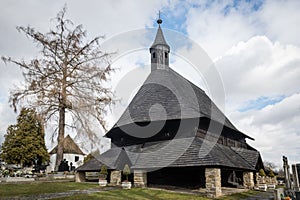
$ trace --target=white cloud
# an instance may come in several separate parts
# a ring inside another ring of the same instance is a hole
[[[3,139],[4,134],[6,134],[6,129],[7,131],[8,126],[14,124],[16,121],[16,117],[17,115],[15,113],[11,112],[11,109],[7,103],[1,103],[0,101],[0,114],[1,118],[0,123],[0,144],[4,141],[4,137]]]
[[[300,2],[295,0],[283,1],[262,1],[260,6],[254,8],[255,1],[217,1],[213,2],[205,1],[201,3],[194,1],[195,6],[187,12],[187,32],[189,36],[201,45],[215,61],[224,83],[226,98],[226,113],[234,124],[245,133],[255,138],[257,140],[250,143],[261,151],[263,158],[281,165],[281,155],[284,154],[291,158],[292,162],[299,161],[299,133],[298,129],[300,117],[299,103],[300,83],[300,44],[299,40],[300,30],[298,26],[300,19]]]
[[[89,38],[100,35],[105,35],[108,39],[114,35],[148,26],[152,27],[153,20],[157,15],[157,11],[168,2],[158,0],[140,3],[140,1],[121,1],[117,0],[109,1],[90,1],[89,3],[81,1],[67,1],[67,18],[71,19],[75,25],[82,24],[87,31]],[[23,2],[13,0],[11,1],[3,1],[0,8],[0,22],[1,26],[0,33],[0,56],[11,56],[15,58],[28,60],[34,57],[38,54],[38,50],[35,45],[22,34],[18,33],[15,28],[17,26],[25,26],[29,25],[42,32],[47,32],[51,26],[55,25],[53,21],[50,22],[56,15],[59,10],[64,6],[64,2],[55,2],[48,0],[42,2],[34,0]],[[22,81],[22,77],[21,72],[18,67],[12,64],[5,65],[1,60],[0,65],[0,88],[1,118],[0,141],[2,141],[4,132],[9,124],[15,123],[16,114],[9,107],[7,103],[8,101],[9,90],[12,89],[14,84],[19,85]],[[132,41],[136,41],[136,37],[128,38]],[[115,51],[120,49],[109,49]],[[126,41],[128,45],[131,41]]]
[[[108,39],[121,33],[147,27],[151,27],[159,9],[167,10],[172,13],[162,13],[168,16],[174,16],[175,20],[181,19],[180,24],[173,23],[175,28],[184,29],[190,38],[196,41],[208,54],[214,60],[223,80],[226,93],[227,113],[234,124],[244,132],[257,139],[250,143],[260,150],[264,159],[280,163],[279,155],[284,154],[296,162],[299,156],[299,132],[297,128],[299,124],[299,108],[300,42],[299,38],[300,30],[297,25],[300,20],[300,2],[296,0],[261,1],[261,6],[254,1],[203,1],[199,5],[198,1],[162,1],[158,0],[145,2],[112,0],[113,1],[91,1],[87,2],[67,0],[68,8],[67,16],[77,24],[83,24],[88,31],[88,37],[99,35],[106,35]],[[37,54],[36,47],[22,35],[15,30],[16,25],[31,25],[39,30],[45,31],[49,29],[50,21],[63,6],[64,2],[42,1],[32,0],[24,2],[13,0],[2,1],[0,12],[0,55],[10,55],[17,58],[31,58]],[[0,64],[0,117],[0,134],[6,131],[7,126],[15,122],[16,115],[8,106],[8,89],[22,80],[20,71],[15,66]],[[275,100],[278,96],[284,98],[281,102],[276,101],[264,108],[246,109],[242,112],[238,112],[243,108],[263,97]],[[135,68],[138,63],[132,63],[132,55],[116,63],[131,67],[117,75],[115,79],[122,79],[122,75]],[[204,84],[189,72],[178,68],[187,64],[176,59],[176,68],[196,83]],[[138,82],[142,82],[141,78],[145,75],[146,71],[140,71],[136,74],[139,78],[136,83],[132,78],[129,85],[134,85]],[[136,59],[148,63],[146,59],[138,53]],[[137,37],[128,38],[128,45],[131,40],[137,42]],[[130,46],[120,46],[118,50],[125,48],[130,48]]]
[[[208,1],[199,4],[195,3],[199,6],[192,7],[187,14],[187,31],[189,36],[200,44],[208,53],[213,59],[215,59],[222,55],[229,49],[241,41],[247,41],[252,37],[258,35],[264,35],[274,41],[278,41],[284,44],[291,44],[299,46],[300,44],[299,40],[300,30],[297,25],[300,20],[300,14],[298,11],[300,6],[300,2],[296,0],[284,1],[283,0],[275,1],[268,0],[264,2],[256,8],[254,8],[257,3],[256,1],[252,1],[246,2],[229,0],[231,1],[216,1],[212,2]]]
[[[262,7],[262,8],[257,17],[259,18],[262,27],[268,36],[273,40],[277,40],[283,43],[296,45],[300,46],[299,36],[300,34],[299,24],[300,18],[300,11],[299,13],[300,2],[297,0],[287,0],[289,1],[282,0],[277,1],[267,0]]]
[[[228,3],[222,2],[223,3],[216,2],[209,4],[209,6],[202,5],[198,7],[191,8],[188,13],[187,22],[187,30],[188,34],[191,38],[195,40],[207,51],[209,56],[210,56],[214,59],[222,55],[230,48],[242,40],[246,40],[255,34],[256,30],[254,19],[244,14],[243,10],[250,10],[249,6],[245,5],[238,7],[233,7],[233,1],[229,1],[232,3]],[[225,16],[224,9],[229,5],[228,12]]]
[[[230,117],[236,124],[239,129],[254,138],[255,138],[255,141],[249,141],[250,145],[257,147],[262,153],[263,158],[271,161],[275,163],[279,166],[281,166],[281,156],[285,155],[289,157],[291,163],[299,162],[300,142],[300,133],[299,129],[300,117],[300,93],[298,93],[284,99],[284,100],[276,104],[268,106],[260,110],[251,110],[244,112],[237,112],[231,113]]]
[[[283,95],[287,96],[299,91],[300,79],[299,81],[300,68],[298,67],[300,64],[300,48],[292,45],[283,45],[278,42],[273,43],[266,36],[256,36],[245,42],[239,42],[238,44],[227,51],[224,56],[217,60],[216,65],[222,76],[224,83],[226,94],[237,102],[242,102],[251,99],[256,99],[262,96],[274,96]]]

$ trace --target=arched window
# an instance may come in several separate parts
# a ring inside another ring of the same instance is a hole
[[[156,56],[154,51],[153,56],[154,59]]]
[[[166,51],[165,53],[165,57],[167,60],[168,56],[168,53]]]

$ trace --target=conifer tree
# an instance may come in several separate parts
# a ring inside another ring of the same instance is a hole
[[[123,172],[123,173],[126,177],[126,181],[128,181],[128,177],[131,173],[130,168],[127,163],[124,167]]]
[[[49,160],[49,155],[46,148],[45,143],[44,136],[45,136],[42,123],[39,119],[39,117],[34,110],[25,108],[23,108],[20,113],[17,119],[17,124],[8,126],[7,132],[5,136],[5,140],[2,146],[2,151],[1,156],[3,160],[7,163],[12,164],[20,164],[24,166],[32,165],[36,159],[40,165],[41,164]]]

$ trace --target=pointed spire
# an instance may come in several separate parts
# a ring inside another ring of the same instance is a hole
[[[162,20],[160,16],[160,10],[159,13],[159,20],[158,18],[157,23],[159,26],[157,32],[156,37],[151,47],[152,48],[157,45],[164,45],[168,47],[169,49],[169,46],[166,41],[163,34],[162,30],[160,26],[161,23],[162,25]]]
[[[160,26],[161,25],[159,25],[155,39],[151,47],[152,48],[153,48],[157,45],[164,45],[168,47],[169,49],[169,46],[166,41],[164,37],[163,32]]]
[[[151,47],[150,46],[151,62],[151,71],[158,69],[168,70],[169,68],[169,59],[170,47],[167,43],[164,37],[163,32],[160,26],[161,23],[162,25],[162,21],[160,17],[160,11],[159,13],[159,19],[157,20],[158,26],[158,28],[155,39]]]

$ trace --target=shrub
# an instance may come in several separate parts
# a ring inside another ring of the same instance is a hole
[[[101,166],[100,174],[100,178],[106,179],[108,173],[107,169],[108,168],[104,165]]]
[[[274,173],[270,168],[269,174],[268,172],[268,176],[272,178],[275,177]]]
[[[123,173],[126,177],[126,181],[128,181],[128,175],[132,174],[131,173],[130,169],[127,163],[124,167],[123,172]]]
[[[260,169],[259,171],[259,175],[262,176],[266,176],[266,175],[263,169]]]

